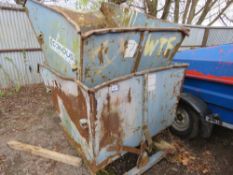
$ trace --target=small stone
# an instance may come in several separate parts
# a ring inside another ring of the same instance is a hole
[[[176,167],[172,167],[171,170],[175,172],[178,172],[178,169]]]

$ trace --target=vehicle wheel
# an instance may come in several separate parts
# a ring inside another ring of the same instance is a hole
[[[190,139],[194,138],[198,135],[199,129],[199,118],[195,111],[189,106],[183,103],[179,103],[175,120],[170,128],[171,132],[176,135],[180,137]]]

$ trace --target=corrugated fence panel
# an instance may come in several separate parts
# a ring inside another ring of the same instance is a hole
[[[42,63],[44,59],[43,53],[39,51],[34,51],[36,52],[20,52],[4,53],[0,53],[0,89],[3,88],[14,87],[12,86],[21,85],[34,84],[42,82],[42,80],[39,73],[37,73],[37,65],[38,63]]]
[[[9,3],[0,2],[0,8],[11,8],[12,9],[13,8],[18,10],[22,10],[23,8],[21,5]]]
[[[44,56],[41,50],[34,31],[32,27],[29,19],[25,11],[21,6],[17,5],[8,4],[0,3],[0,88],[7,88],[16,86],[20,86],[32,84],[41,83],[42,81],[40,74],[37,73],[37,64],[44,62]]]
[[[1,50],[8,49],[15,49],[36,48],[40,48],[39,43],[38,43],[34,32],[31,26],[29,19],[24,11],[10,10],[0,10],[0,48]]]
[[[208,38],[207,43],[206,45],[208,46],[219,45],[224,44],[233,43],[233,28],[214,28],[210,29]]]

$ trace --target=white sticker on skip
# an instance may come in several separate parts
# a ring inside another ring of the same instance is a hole
[[[156,74],[149,74],[148,77],[148,91],[150,92],[151,91],[155,91],[156,87]]]
[[[124,57],[127,58],[133,57],[137,49],[138,45],[138,43],[134,40],[128,40],[127,43],[125,50]]]
[[[111,91],[114,92],[118,91],[119,90],[119,86],[117,85],[112,85],[111,87]]]
[[[49,39],[49,44],[50,48],[54,51],[60,56],[67,62],[72,66],[75,64],[75,57],[73,53],[73,52],[68,49],[55,39],[50,36]]]

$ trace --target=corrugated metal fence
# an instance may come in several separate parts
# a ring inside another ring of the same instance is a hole
[[[38,42],[35,34],[25,10],[25,9],[18,5],[13,5],[0,3],[0,88],[7,88],[15,86],[19,86],[38,83],[43,82],[40,76],[37,72],[37,64],[43,62],[44,58],[42,51]]]
[[[182,48],[180,49],[186,49],[198,47],[205,47],[219,45],[224,44],[233,43],[233,27],[211,27],[197,26],[187,25],[186,27],[190,28],[190,36],[185,38],[184,42],[182,44]]]

